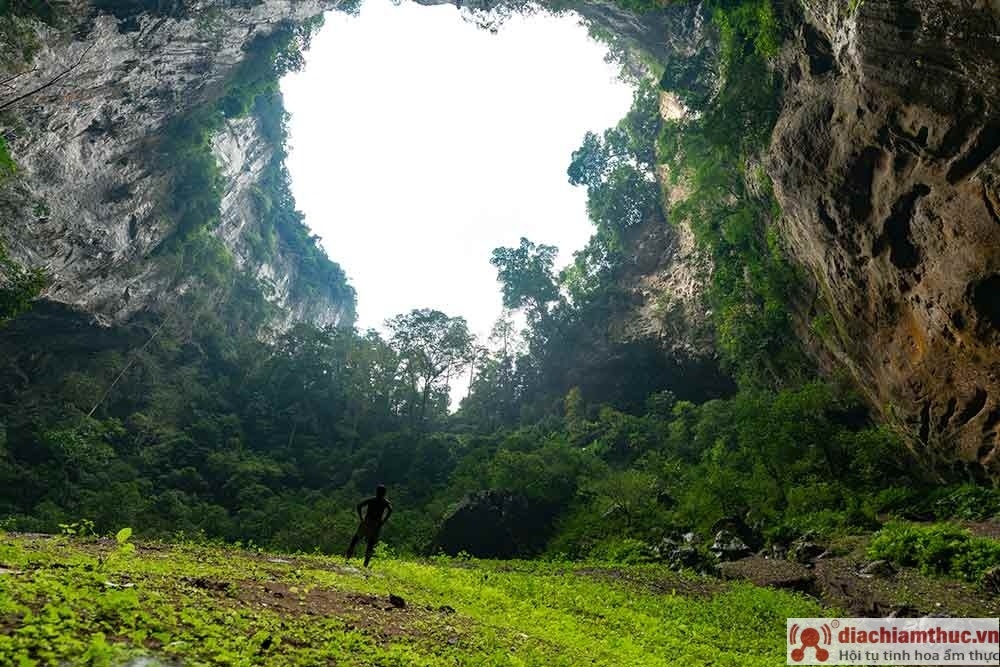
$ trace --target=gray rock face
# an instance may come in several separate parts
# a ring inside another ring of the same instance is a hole
[[[166,213],[166,194],[172,167],[157,154],[157,141],[166,123],[212,98],[244,56],[243,46],[284,21],[302,21],[338,3],[319,0],[268,0],[252,3],[221,1],[188,2],[170,15],[138,13],[120,19],[84,5],[75,30],[57,31],[42,27],[37,31],[40,48],[27,72],[17,79],[17,92],[28,91],[73,68],[66,77],[11,109],[5,134],[20,175],[0,186],[0,233],[13,258],[28,266],[45,266],[53,281],[43,298],[98,315],[108,321],[123,322],[142,310],[155,310],[174,297],[170,290],[184,291],[151,256],[155,248],[175,230]],[[239,263],[273,285],[272,301],[284,309],[285,324],[303,318],[321,325],[341,323],[351,306],[318,296],[309,302],[295,302],[288,289],[296,274],[296,259],[279,255],[270,265],[255,265],[246,250],[245,233],[257,223],[248,195],[256,177],[272,150],[261,138],[252,119],[229,124],[214,140],[215,151],[228,183],[217,231]]]
[[[727,530],[721,530],[716,533],[713,543],[708,549],[721,561],[733,561],[748,557],[752,555],[752,551],[746,543],[733,533]]]
[[[940,0],[865,0],[851,17],[847,3],[806,0],[806,22],[797,34],[797,57],[787,66],[788,96],[775,132],[768,166],[783,210],[782,233],[793,256],[813,276],[816,307],[806,318],[828,313],[833,325],[831,335],[811,342],[815,352],[831,369],[847,367],[874,407],[910,433],[917,456],[936,465],[960,462],[996,477],[1000,472],[1000,106],[1000,9],[993,3]]]

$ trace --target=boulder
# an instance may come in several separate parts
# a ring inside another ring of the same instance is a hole
[[[988,592],[995,594],[1000,594],[1000,566],[994,566],[985,572],[981,581],[983,588]]]
[[[740,537],[727,530],[721,530],[716,533],[715,539],[709,550],[721,561],[735,561],[752,555],[752,550]]]
[[[531,501],[523,495],[499,490],[487,490],[469,494],[450,510],[442,522],[432,543],[432,551],[455,555],[464,552],[477,557],[488,558],[509,558],[530,556],[540,551],[551,532],[552,512],[550,507]]]
[[[826,547],[814,541],[814,537],[810,532],[793,541],[789,547],[787,557],[790,560],[803,564],[811,564],[827,553]]]
[[[885,578],[893,576],[896,572],[892,565],[887,560],[877,560],[865,565],[859,572],[859,576],[867,578]]]

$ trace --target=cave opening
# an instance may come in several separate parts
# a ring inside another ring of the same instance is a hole
[[[631,106],[635,85],[622,78],[622,66],[609,57],[608,47],[594,39],[576,15],[513,15],[494,30],[484,29],[451,5],[423,6],[413,3],[367,2],[356,16],[330,12],[307,53],[305,68],[280,82],[289,116],[289,165],[294,195],[311,229],[322,238],[327,252],[343,266],[358,294],[358,328],[378,328],[389,317],[416,308],[433,308],[468,320],[471,331],[485,338],[503,308],[490,253],[497,246],[517,246],[521,237],[560,248],[557,266],[566,265],[592,235],[584,189],[569,185],[566,169],[587,131],[599,133],[619,122]]]

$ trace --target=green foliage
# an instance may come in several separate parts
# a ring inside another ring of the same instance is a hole
[[[411,389],[406,400],[408,412],[413,425],[426,423],[431,398],[437,393],[441,401],[447,402],[449,378],[468,363],[471,354],[473,340],[464,317],[450,317],[439,311],[427,309],[419,309],[396,316],[385,323],[391,334],[390,344],[401,362],[401,371],[408,381]]]
[[[7,178],[16,173],[16,164],[10,155],[4,138],[0,135],[0,184]]]
[[[518,248],[498,248],[493,251],[490,263],[498,270],[498,279],[502,286],[503,305],[507,308],[512,309],[527,308],[529,313],[534,313],[538,318],[548,304],[559,299],[559,293],[552,267],[558,250],[555,246],[537,245],[522,237]]]
[[[429,563],[398,559],[383,551],[374,562],[374,577],[343,567],[341,560],[302,554],[274,554],[217,546],[151,544],[128,558],[110,560],[101,572],[91,570],[94,550],[108,547],[19,538],[0,541],[0,563],[28,574],[6,574],[0,597],[5,632],[0,633],[0,664],[117,664],[146,659],[195,665],[315,665],[333,661],[340,665],[540,665],[564,667],[585,663],[655,666],[669,656],[680,664],[718,662],[754,666],[776,664],[786,652],[782,618],[824,615],[820,605],[797,594],[742,585],[724,587],[711,597],[670,592],[697,589],[703,583],[653,566],[585,568],[562,562],[506,562],[437,558]],[[390,592],[406,600],[406,610],[381,611]],[[655,579],[660,594],[628,582]]]
[[[800,280],[784,255],[771,224],[780,215],[768,180],[761,170],[748,171],[746,164],[766,146],[778,112],[778,83],[764,61],[776,51],[779,31],[769,0],[761,0],[715,9],[714,19],[722,31],[722,88],[709,106],[690,119],[664,124],[659,140],[660,159],[667,164],[674,185],[682,185],[688,194],[683,201],[671,203],[671,221],[689,223],[697,241],[713,260],[714,270],[708,296],[725,363],[742,385],[769,387],[798,382],[808,369],[793,332],[789,303]]]
[[[659,124],[659,99],[657,89],[644,80],[637,88],[631,110],[617,126],[608,130],[600,137],[593,133],[587,133],[580,148],[574,152],[567,172],[570,184],[587,187],[588,196],[588,212],[598,231],[598,239],[602,233],[617,239],[627,229],[656,218],[660,210],[659,189],[656,183],[654,146]]]
[[[752,45],[757,55],[766,58],[772,58],[777,55],[782,39],[782,30],[776,15],[773,0],[741,0],[734,2],[727,0],[715,0],[713,18],[720,31],[722,71],[723,76],[730,74],[730,67],[742,57],[747,44]]]
[[[940,518],[951,518],[967,520],[987,520],[1000,516],[1000,489],[994,488],[988,488],[968,484],[952,489],[942,489],[933,503],[934,514]]]
[[[39,267],[27,269],[11,259],[0,241],[0,328],[6,322],[29,309],[33,301],[48,284],[48,278],[44,270]]]
[[[923,525],[895,522],[887,525],[876,534],[869,547],[868,554],[872,558],[889,560],[900,565],[918,566],[924,574],[943,574],[974,582],[979,580],[986,571],[1000,562],[1000,541],[982,537],[975,537],[966,529],[947,523]]]
[[[59,524],[59,531],[61,535],[68,537],[97,537],[94,528],[94,522],[88,519],[82,519],[82,520],[70,523]]]

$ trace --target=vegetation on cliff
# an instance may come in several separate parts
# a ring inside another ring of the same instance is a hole
[[[304,62],[302,53],[323,21],[321,16],[302,25],[282,24],[266,35],[255,38],[246,48],[247,56],[228,81],[219,98],[174,121],[166,129],[161,149],[165,162],[172,168],[171,213],[177,231],[161,247],[161,261],[172,266],[178,281],[197,276],[205,288],[221,287],[231,280],[232,261],[220,240],[210,233],[218,224],[223,186],[211,142],[229,119],[254,116],[263,139],[272,146],[271,157],[254,190],[259,221],[247,234],[254,261],[263,265],[281,257],[291,260],[292,271],[291,298],[300,302],[321,295],[344,308],[345,323],[353,320],[355,294],[340,266],[329,258],[305,223],[303,214],[296,209],[285,167],[287,120],[277,83],[283,75],[301,68]]]
[[[745,552],[877,531],[866,555],[985,586],[997,542],[950,525],[914,526],[885,519],[992,521],[1000,512],[1000,492],[971,485],[949,486],[921,465],[848,387],[818,378],[799,348],[792,323],[798,278],[773,230],[779,212],[759,160],[777,116],[782,88],[767,62],[778,50],[783,29],[769,0],[710,3],[721,42],[718,87],[713,92],[671,89],[691,111],[681,121],[662,121],[659,95],[673,80],[641,84],[627,118],[601,135],[588,134],[570,158],[569,181],[586,188],[595,235],[564,272],[555,271],[556,248],[526,240],[493,253],[505,307],[524,313],[528,327],[518,333],[511,316],[499,320],[490,341],[474,341],[463,318],[421,308],[391,319],[386,334],[300,325],[274,336],[266,285],[233,269],[232,259],[214,236],[222,185],[209,142],[226,120],[252,115],[275,150],[253,195],[261,223],[248,242],[258,263],[286,254],[298,257],[298,298],[322,290],[353,304],[343,272],[320,251],[294,204],[284,163],[285,117],[277,91],[278,76],[298,66],[312,27],[283,26],[248,46],[248,57],[216,100],[171,124],[159,149],[175,168],[169,212],[178,232],[162,246],[159,261],[175,264],[179,284],[194,275],[201,282],[160,314],[109,334],[74,319],[22,313],[0,335],[0,528],[15,531],[107,534],[130,525],[138,538],[171,538],[184,546],[145,544],[133,555],[119,543],[5,538],[0,547],[0,575],[18,583],[0,591],[0,660],[58,660],[82,656],[96,663],[147,650],[201,662],[310,664],[320,655],[358,664],[450,664],[454,662],[577,664],[583,656],[624,664],[696,663],[739,657],[741,664],[772,663],[783,652],[780,618],[823,614],[816,602],[785,593],[711,583],[711,599],[699,594],[704,580],[666,573],[664,565],[715,568],[704,543],[725,526],[741,532]],[[635,228],[687,224],[712,267],[707,296],[723,370],[685,367],[653,345],[618,340],[609,325],[631,304],[622,284]],[[434,555],[442,523],[486,489],[536,519],[511,539],[515,556],[546,558],[546,562],[382,559],[371,577],[319,555],[273,556],[218,546],[224,542],[306,552],[338,553],[356,530],[353,504],[379,482],[387,485],[397,510],[382,537],[399,554]],[[16,278],[1,285],[0,320],[20,314],[42,283],[0,255],[0,270]],[[449,410],[450,384],[468,370],[472,382],[456,413]],[[658,174],[663,166],[684,198],[664,202]],[[678,539],[688,539],[690,563],[670,560]],[[64,325],[51,339],[33,335],[53,320]],[[657,594],[629,587],[653,574]]]

